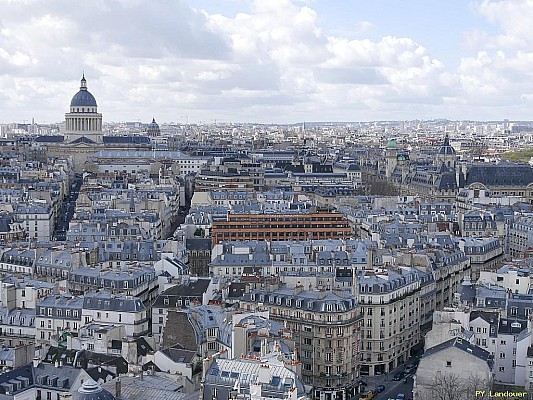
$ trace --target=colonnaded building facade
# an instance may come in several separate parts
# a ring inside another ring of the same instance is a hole
[[[41,136],[35,140],[46,147],[48,155],[53,157],[72,156],[74,167],[77,172],[83,171],[85,163],[90,156],[103,150],[151,150],[151,142],[149,136],[135,135],[107,136],[103,134],[102,114],[98,112],[97,100],[88,89],[86,80],[83,74],[79,90],[72,98],[69,111],[65,115],[65,127],[63,136]],[[153,136],[155,132],[160,132],[155,119],[150,123],[148,135]]]

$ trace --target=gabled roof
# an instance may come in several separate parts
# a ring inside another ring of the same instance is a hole
[[[96,142],[84,136],[82,136],[72,141],[71,144],[81,144],[79,143],[88,144],[96,144]]]
[[[422,357],[422,361],[426,359],[437,353],[453,348],[459,349],[464,352],[466,357],[467,354],[478,358],[486,362],[491,370],[493,363],[493,358],[491,354],[487,351],[475,345],[460,337],[456,337],[449,340],[431,348],[425,351]]]

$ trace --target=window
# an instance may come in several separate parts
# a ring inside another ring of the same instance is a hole
[[[505,368],[502,366],[499,367],[499,372],[505,372]]]
[[[505,353],[504,352],[500,352],[500,358],[503,358],[501,359],[505,358]]]
[[[452,362],[450,361],[446,361],[446,367],[451,367],[452,366]]]

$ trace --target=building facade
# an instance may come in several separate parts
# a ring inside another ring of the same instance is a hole
[[[228,214],[225,221],[214,221],[212,227],[212,240],[214,245],[223,241],[241,241],[248,240],[271,241],[294,240],[298,241],[328,239],[349,239],[353,234],[349,223],[342,213],[328,212],[310,212],[306,213],[254,214]]]
[[[270,319],[286,324],[287,328],[293,331],[302,367],[302,377],[305,384],[313,385],[312,398],[326,400],[349,399],[358,392],[359,368],[358,358],[359,350],[359,326],[362,318],[356,298],[343,290],[325,291],[306,291],[300,286],[293,289],[282,288],[271,291],[255,290],[241,297],[241,309],[253,311],[260,311],[265,308],[269,310]]]

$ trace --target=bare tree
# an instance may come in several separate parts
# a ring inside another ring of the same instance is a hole
[[[428,385],[420,385],[416,390],[416,400],[472,400],[470,399],[483,400],[488,399],[490,387],[489,383],[485,380],[474,374],[464,377],[454,373],[443,373],[439,371],[435,375],[432,380]]]

